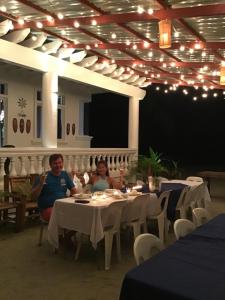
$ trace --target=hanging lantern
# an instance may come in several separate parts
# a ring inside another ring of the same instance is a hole
[[[165,19],[167,20],[161,20],[159,23],[159,47],[162,48],[170,48],[171,46],[171,33],[172,25],[171,20]]]
[[[220,83],[221,85],[225,85],[225,65],[223,64],[222,63],[220,70]]]

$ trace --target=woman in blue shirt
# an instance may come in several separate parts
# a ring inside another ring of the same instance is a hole
[[[121,172],[120,181],[116,183],[115,179],[109,176],[109,172],[107,163],[103,160],[101,160],[97,162],[96,174],[91,177],[89,183],[90,184],[92,185],[92,192],[99,191],[103,191],[110,188],[121,189],[124,181],[123,175]]]

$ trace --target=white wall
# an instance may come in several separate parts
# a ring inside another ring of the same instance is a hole
[[[35,139],[35,126],[34,122],[35,112],[35,104],[36,90],[41,88],[42,82],[42,74],[34,71],[31,71],[20,68],[9,66],[0,69],[0,82],[8,83],[8,113],[6,123],[7,128],[5,138],[5,144],[12,144],[18,147],[24,147],[41,146],[41,140]],[[79,117],[83,118],[79,113],[80,109],[79,108],[80,103],[91,101],[91,91],[78,85],[74,82],[69,82],[63,79],[59,79],[59,94],[65,95],[66,106],[65,109],[65,125],[64,140],[58,140],[58,147],[90,147],[90,142],[91,138],[87,136],[79,136],[79,123],[82,122]],[[19,124],[19,119],[24,119],[25,123],[28,119],[31,120],[31,129],[29,134],[27,133],[25,128],[22,134],[20,131]],[[27,101],[27,105],[23,110],[26,116],[24,117],[19,116],[21,110],[18,104],[19,98],[23,98]],[[16,118],[18,122],[18,128],[15,134],[12,127],[13,118]],[[74,136],[72,133],[72,125],[74,122],[76,126],[76,132]],[[66,124],[70,123],[70,132],[67,136],[66,129]]]

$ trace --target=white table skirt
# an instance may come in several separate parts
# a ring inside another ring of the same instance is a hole
[[[75,203],[75,199],[71,197],[72,198],[68,198],[56,200],[53,208],[51,217],[48,228],[48,241],[56,248],[58,248],[58,237],[60,228],[66,228],[64,229],[74,230],[86,234],[90,236],[90,240],[94,248],[96,248],[99,241],[104,238],[104,234],[103,230],[104,226],[113,224],[104,224],[107,219],[107,208],[112,202],[117,201],[125,201],[129,204],[130,201],[134,200],[135,197],[129,197],[128,199],[120,200],[114,200],[113,198],[109,198],[102,200],[95,201],[91,200],[89,204],[81,204]],[[148,198],[149,203],[153,202],[152,203],[152,209],[155,210],[155,206],[157,203],[157,197],[158,196],[154,195]],[[128,217],[125,213],[125,218]],[[124,218],[122,221],[126,221]]]

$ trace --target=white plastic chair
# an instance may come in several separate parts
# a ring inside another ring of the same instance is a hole
[[[176,207],[176,211],[180,212],[179,213],[179,216],[180,218],[184,218],[185,220],[186,216],[186,210],[187,208],[185,206],[185,201],[187,194],[188,192],[189,194],[190,188],[191,187],[187,186],[182,189],[184,190],[182,190],[177,203]]]
[[[203,178],[201,177],[194,176],[190,176],[185,179],[189,181],[202,182],[203,184]]]
[[[147,232],[147,225],[146,221],[147,207],[150,195],[148,194],[144,194],[146,195],[141,195],[136,197],[133,201],[129,201],[127,204],[126,208],[123,212],[122,221],[124,221],[123,225],[132,227],[133,231],[134,239],[139,235],[141,234],[141,226],[143,226],[144,233],[145,232]]]
[[[177,240],[182,237],[183,237],[188,234],[192,232],[195,228],[195,224],[192,222],[186,219],[179,219],[175,221],[174,225],[174,229],[175,235]]]
[[[152,256],[152,251],[153,249],[157,249],[159,251],[163,250],[164,246],[161,240],[156,236],[152,234],[146,233],[138,236],[135,240],[133,248],[135,260],[137,265],[139,265],[144,261],[148,259]]]
[[[151,211],[148,215],[147,213],[147,219],[151,220],[152,219],[156,219],[158,223],[159,234],[159,238],[164,242],[165,237],[165,233],[167,230],[167,210],[168,202],[171,190],[168,191],[165,191],[161,193],[158,200],[161,207],[161,210],[159,214],[155,215],[151,215]]]
[[[109,270],[110,269],[111,261],[111,257],[113,238],[114,234],[116,236],[117,250],[117,254],[119,262],[121,260],[120,245],[120,226],[123,207],[126,205],[126,201],[118,201],[110,204],[106,209],[106,216],[103,222],[103,224],[113,224],[108,226],[108,225],[104,226],[105,251],[105,270]],[[75,260],[77,260],[78,259],[83,237],[83,233],[78,233],[80,234],[77,234],[78,239],[77,243],[77,247],[75,255]]]
[[[204,208],[194,208],[192,211],[193,216],[193,220],[196,226],[199,226],[209,221],[210,219],[210,215],[208,211]]]

